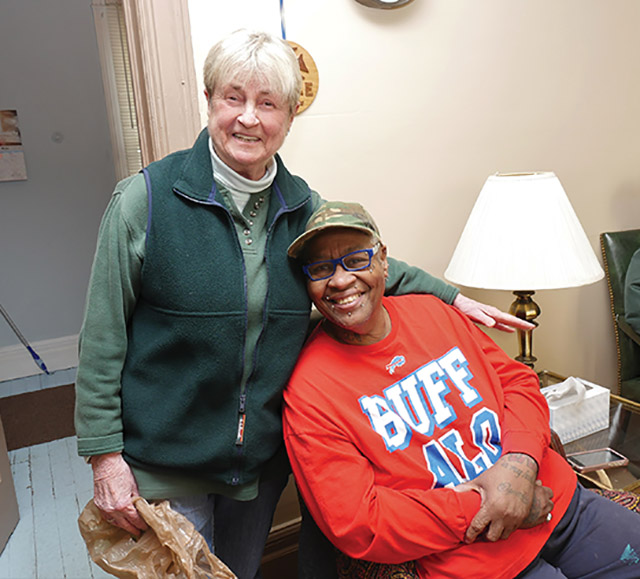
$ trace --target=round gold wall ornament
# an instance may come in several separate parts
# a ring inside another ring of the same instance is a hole
[[[287,40],[288,43],[292,48],[297,57],[300,70],[302,77],[302,86],[300,98],[300,104],[296,114],[299,114],[308,108],[315,98],[317,94],[319,85],[319,76],[317,67],[309,52],[301,46],[293,41]]]
[[[359,3],[365,6],[382,9],[392,9],[401,7],[413,1],[411,0],[355,0]]]

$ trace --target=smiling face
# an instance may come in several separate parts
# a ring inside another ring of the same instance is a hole
[[[251,180],[258,180],[264,176],[269,161],[282,145],[293,121],[294,116],[285,97],[273,93],[266,84],[255,80],[245,83],[234,81],[222,86],[211,95],[206,94],[208,101],[208,131],[212,139],[215,151],[221,160],[240,175]]]
[[[318,310],[330,323],[330,332],[335,338],[348,343],[367,344],[374,343],[385,337],[390,328],[387,314],[382,305],[382,300],[388,268],[386,257],[386,248],[383,244],[372,258],[370,267],[359,271],[346,271],[339,263],[331,278],[315,281],[307,280],[307,289],[310,297]],[[318,234],[307,243],[305,263],[312,263],[328,259],[336,259],[354,251],[371,248],[374,244],[370,235],[354,229],[344,228],[332,228]]]

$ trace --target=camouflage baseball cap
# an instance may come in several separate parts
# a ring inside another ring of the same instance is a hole
[[[287,252],[290,257],[298,258],[309,241],[319,233],[331,227],[351,228],[371,234],[376,242],[380,240],[380,233],[372,217],[361,204],[353,202],[329,201],[323,204],[312,214],[307,223],[304,233],[297,238],[289,247]]]

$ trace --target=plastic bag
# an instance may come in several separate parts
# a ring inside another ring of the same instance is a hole
[[[78,520],[80,531],[93,561],[105,571],[121,579],[150,579],[154,578],[197,579],[236,579],[235,575],[211,552],[203,537],[185,517],[170,508],[168,501],[150,504],[140,497],[134,500],[136,508],[149,527],[139,538],[135,538],[128,532],[105,521],[92,499],[85,507]]]

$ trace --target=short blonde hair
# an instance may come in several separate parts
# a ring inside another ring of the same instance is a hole
[[[204,64],[204,84],[209,96],[213,95],[216,87],[225,85],[235,80],[246,82],[257,79],[266,83],[273,92],[283,97],[288,104],[291,113],[295,112],[300,98],[302,79],[297,58],[289,44],[277,37],[265,32],[242,29],[234,32],[217,42],[210,50]]]

